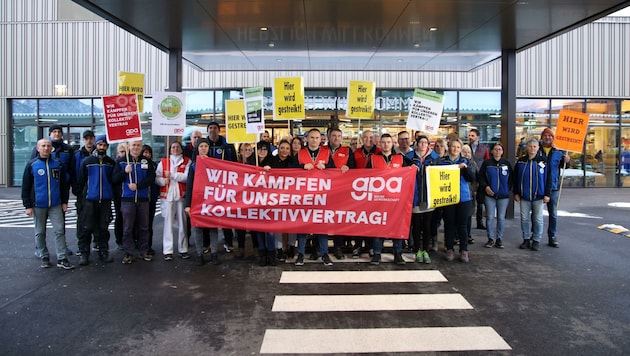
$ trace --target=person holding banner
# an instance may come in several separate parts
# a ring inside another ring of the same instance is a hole
[[[554,147],[554,133],[550,128],[546,128],[542,131],[541,138],[541,148],[538,154],[546,161],[551,179],[551,194],[547,203],[547,207],[549,218],[549,222],[547,231],[548,237],[548,246],[558,248],[559,246],[556,235],[558,218],[557,213],[557,206],[559,198],[559,192],[561,184],[561,171],[570,160],[570,156],[565,151],[561,151]]]
[[[225,137],[220,135],[220,125],[214,121],[207,125],[208,138],[210,145],[208,156],[223,160],[235,162],[237,161],[237,157],[236,150],[233,144],[228,143]],[[225,240],[224,248],[227,253],[232,252],[233,236],[233,229],[223,229]]]
[[[173,259],[173,228],[175,228],[177,235],[177,245],[179,254],[182,259],[188,258],[188,241],[186,237],[186,217],[184,211],[184,195],[186,191],[186,184],[190,163],[190,159],[183,155],[183,148],[181,143],[176,141],[170,145],[169,154],[169,158],[162,158],[157,167],[156,172],[156,182],[160,189],[160,202],[161,212],[164,219],[163,240],[163,251],[164,259],[168,261]]]
[[[356,168],[366,168],[371,156],[380,152],[381,149],[375,143],[373,130],[365,130],[361,136],[362,146],[353,152],[353,156]],[[357,238],[355,241],[352,258],[358,259],[363,251],[364,248],[373,251],[372,246],[373,239]],[[370,253],[370,257],[373,257],[373,253]],[[365,248],[363,246],[365,241]]]
[[[150,186],[155,182],[155,168],[146,157],[141,156],[142,146],[142,140],[137,140],[129,143],[129,156],[119,158],[113,172],[112,183],[122,182],[121,212],[124,216],[123,223],[123,248],[125,252],[122,262],[124,264],[132,264],[134,254],[146,261],[152,261],[152,256],[148,253],[149,245],[149,214]],[[137,231],[137,248],[134,240],[134,227]]]
[[[190,218],[190,208],[192,200],[194,180],[196,165],[199,159],[207,159],[210,148],[210,141],[206,138],[202,138],[198,140],[197,146],[193,155],[195,158],[189,167],[186,186],[186,192],[184,195],[184,210]],[[198,266],[203,266],[205,263],[204,256],[204,232],[205,228],[195,226],[191,226],[191,234],[195,242],[195,246],[197,254],[195,261]],[[211,262],[214,266],[220,264],[218,256],[218,228],[209,228],[209,234],[211,254],[210,256]]]
[[[546,160],[538,153],[539,149],[539,142],[532,138],[526,142],[527,155],[518,159],[514,168],[514,185],[513,189],[515,201],[520,203],[521,225],[523,241],[519,248],[524,249],[530,248],[533,251],[538,251],[543,229],[543,213],[542,204],[550,202],[550,197],[552,184],[552,180]]]
[[[350,148],[350,147],[341,145],[343,137],[342,132],[339,128],[332,128],[327,131],[328,139],[328,145],[335,167],[341,169],[342,174],[346,172],[350,169],[355,167],[354,157]],[[334,255],[336,259],[340,260],[345,258],[341,248],[344,246],[344,240],[348,239],[350,242],[350,238],[343,236],[333,236],[334,246]]]
[[[497,248],[503,248],[502,240],[504,236],[504,230],[506,214],[510,195],[513,185],[513,170],[510,162],[503,158],[504,148],[500,142],[496,142],[491,151],[491,158],[484,161],[479,171],[479,179],[480,189],[484,191],[485,195],[484,199],[487,216],[486,224],[488,241],[485,245],[486,248],[496,247]]]
[[[475,179],[475,173],[472,168],[468,159],[461,155],[463,144],[459,138],[454,138],[449,141],[448,149],[448,153],[438,161],[438,165],[457,165],[460,170],[460,186],[459,203],[447,206],[443,208],[444,227],[445,233],[446,257],[447,261],[453,261],[455,257],[454,249],[455,239],[459,238],[460,261],[467,263],[469,262],[467,223],[472,208],[473,198],[469,183]]]
[[[278,168],[289,168],[296,167],[297,164],[291,154],[291,143],[287,140],[284,139],[279,142],[276,155],[272,156],[268,163],[264,168],[267,171]],[[276,237],[276,241],[277,257],[278,261],[282,262],[286,261],[286,256],[283,249],[282,239],[282,235],[278,234]],[[289,234],[288,243],[290,246],[294,246],[296,239],[296,234]]]
[[[413,165],[412,160],[402,154],[393,152],[394,144],[393,137],[387,133],[380,136],[380,152],[377,153],[371,156],[367,164],[366,168],[383,169],[397,169],[399,168]],[[381,255],[383,247],[383,243],[384,239],[380,238],[373,238],[373,244],[374,254],[371,259],[370,263],[374,265],[379,265],[381,260]],[[402,251],[403,239],[393,239],[393,247],[394,263],[404,266],[405,262],[402,256]]]
[[[328,146],[320,146],[321,140],[321,133],[317,128],[312,128],[307,135],[307,146],[301,149],[298,154],[298,163],[300,167],[306,170],[334,168],[334,163]],[[319,250],[323,264],[327,266],[332,266],[333,264],[328,254],[328,237],[325,235],[315,235],[319,243]],[[304,265],[304,257],[307,235],[305,234],[298,234],[297,238],[298,240],[298,255],[295,262],[296,267]]]
[[[276,235],[272,232],[263,232],[259,231],[255,232],[250,232],[256,235],[258,244],[259,262],[260,267],[268,265],[273,266],[277,265],[276,252]],[[264,140],[262,140],[257,143],[257,148],[256,152],[257,156],[257,164],[259,167],[263,167],[267,170],[269,169],[271,162],[271,147],[270,143]]]
[[[432,214],[434,209],[429,209],[427,201],[427,182],[426,167],[436,163],[439,157],[429,146],[429,140],[427,136],[423,135],[419,135],[416,141],[415,149],[411,158],[413,162],[418,168],[417,172],[413,207],[412,214],[412,235],[414,242],[414,249],[416,262],[430,264],[431,260],[428,252],[431,235]]]

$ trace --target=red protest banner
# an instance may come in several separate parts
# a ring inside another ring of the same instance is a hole
[[[107,96],[103,97],[104,116],[107,139],[108,143],[113,143],[127,141],[141,140],[142,138],[140,119],[138,111],[137,94],[119,94],[121,95]]]
[[[220,227],[269,232],[306,233],[408,239],[416,170],[415,166],[397,169],[352,169],[344,173],[337,169],[307,171],[302,169],[278,169],[265,172],[263,168],[204,157],[197,157],[191,206],[192,225],[199,227]]]

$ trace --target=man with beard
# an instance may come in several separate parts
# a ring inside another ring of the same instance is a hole
[[[78,234],[78,243],[81,254],[79,264],[84,265],[89,264],[91,235],[94,235],[94,242],[97,247],[99,259],[103,262],[109,263],[113,261],[109,254],[109,233],[108,229],[111,213],[111,201],[113,197],[112,174],[116,163],[111,157],[107,156],[108,145],[105,135],[101,135],[95,140],[96,148],[90,156],[84,159],[78,171],[78,183],[82,188],[76,197],[83,201],[80,220],[83,225]]]

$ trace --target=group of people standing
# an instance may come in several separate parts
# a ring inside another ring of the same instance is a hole
[[[219,239],[223,233],[225,252],[231,252],[235,231],[238,247],[236,258],[244,258],[246,230],[191,227],[189,214],[197,159],[208,157],[259,166],[266,170],[297,168],[308,170],[337,168],[342,172],[357,168],[386,169],[415,166],[417,170],[409,240],[393,239],[394,263],[405,264],[402,254],[404,244],[414,252],[416,263],[431,263],[430,253],[438,250],[437,231],[442,219],[444,223],[444,245],[448,262],[455,259],[455,245],[459,245],[459,260],[469,262],[468,244],[473,242],[470,231],[472,215],[476,210],[477,228],[487,229],[488,241],[485,246],[503,248],[503,243],[506,212],[511,192],[520,205],[523,242],[520,247],[538,250],[542,232],[542,204],[546,202],[549,213],[548,244],[557,248],[557,206],[560,168],[568,159],[567,155],[553,147],[553,132],[548,128],[542,132],[542,144],[533,139],[526,141],[526,154],[513,166],[503,157],[504,146],[496,142],[490,150],[479,142],[479,131],[470,130],[468,146],[456,137],[436,140],[432,150],[428,136],[416,132],[413,144],[407,131],[398,132],[397,143],[389,133],[376,138],[371,130],[362,131],[361,146],[343,146],[341,129],[331,127],[324,138],[318,129],[308,130],[304,141],[299,137],[285,137],[274,147],[267,132],[256,145],[240,144],[238,151],[220,135],[220,124],[213,122],[207,126],[207,138],[198,130],[192,132],[190,144],[184,146],[178,141],[169,144],[167,157],[154,163],[151,148],[139,141],[119,145],[116,160],[107,155],[108,144],[104,135],[96,137],[90,129],[83,133],[83,147],[75,151],[62,141],[62,127],[52,124],[48,137],[38,141],[32,159],[26,166],[23,178],[22,197],[26,212],[35,222],[36,252],[43,268],[52,267],[46,243],[46,220],[50,218],[56,243],[57,267],[67,269],[75,268],[67,259],[70,253],[65,240],[65,218],[70,190],[77,198],[77,232],[79,265],[89,265],[93,242],[99,260],[105,263],[114,261],[109,253],[109,223],[115,218],[116,243],[124,253],[121,263],[130,264],[136,259],[150,261],[154,258],[152,225],[158,198],[164,220],[163,251],[164,260],[172,261],[175,249],[181,259],[189,259],[189,239],[195,242],[195,262],[204,265],[208,253],[211,264],[219,264]],[[327,267],[333,264],[329,254],[329,239],[333,240],[334,257],[344,259],[343,248],[350,248],[353,259],[369,252],[371,264],[379,265],[385,239],[356,237],[249,231],[254,248],[258,250],[258,264],[265,267],[295,256],[295,265],[303,265],[309,235],[314,243],[311,259],[320,259]],[[460,201],[456,204],[437,209],[428,208],[427,167],[432,165],[457,165],[460,170]],[[487,227],[482,223],[485,209]]]

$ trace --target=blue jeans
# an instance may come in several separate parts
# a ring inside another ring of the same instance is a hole
[[[256,235],[258,243],[258,250],[261,251],[265,251],[265,249],[268,251],[275,251],[275,235],[274,233],[266,232],[256,232]]]
[[[149,248],[149,214],[149,201],[143,201],[137,202],[121,201],[121,211],[124,217],[123,222],[123,248],[126,254],[130,255],[134,255],[137,253],[142,256],[142,255],[146,254]],[[137,246],[134,240],[134,228],[137,229]]]
[[[374,238],[373,240],[373,244],[374,254],[381,254],[383,249],[383,243],[385,239],[379,238]],[[401,254],[402,252],[402,239],[392,239],[393,243],[393,253],[396,254]]]
[[[53,232],[55,236],[55,245],[57,260],[62,260],[67,258],[66,254],[67,244],[66,246],[65,227],[65,216],[60,205],[47,208],[33,208],[34,217],[35,233],[36,247],[39,253],[42,258],[49,258],[49,252],[46,245],[46,221],[49,216],[53,228]]]
[[[555,190],[551,192],[549,203],[548,201],[547,205],[546,203],[549,216],[549,222],[547,232],[549,238],[555,237],[557,230],[557,207],[559,195],[559,190]]]
[[[486,227],[487,225],[487,235],[488,239],[503,239],[507,207],[510,199],[506,198],[496,199],[492,197],[485,196],[484,202],[487,215]],[[496,219],[496,225],[495,222],[495,217]]]
[[[314,234],[314,238],[318,239],[319,251],[321,255],[328,254],[328,235]],[[297,252],[304,255],[307,236],[306,234],[298,234],[297,237],[298,244],[297,248]]]
[[[531,238],[535,241],[540,241],[541,239],[543,227],[543,201],[541,200],[529,201],[521,199],[520,202],[521,224],[522,234],[524,240],[527,240]],[[533,229],[531,228],[533,223]],[[531,235],[533,230],[533,236]]]

